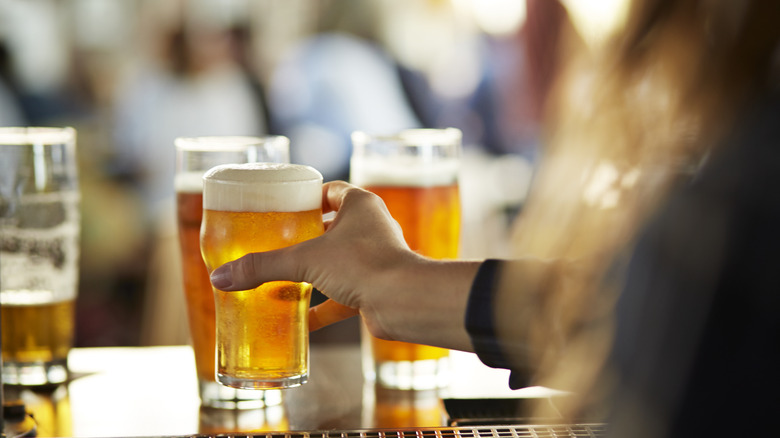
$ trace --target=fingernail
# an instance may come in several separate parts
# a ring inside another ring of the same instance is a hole
[[[232,273],[230,267],[226,265],[223,265],[213,271],[210,278],[212,285],[218,289],[223,290],[232,287]]]

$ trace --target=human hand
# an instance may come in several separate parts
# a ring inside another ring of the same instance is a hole
[[[475,261],[440,261],[423,257],[410,250],[403,237],[401,228],[388,211],[383,201],[377,195],[341,181],[335,181],[323,185],[323,213],[336,212],[335,217],[325,224],[325,233],[318,237],[283,249],[249,254],[214,270],[210,278],[216,288],[227,291],[252,289],[265,282],[283,280],[311,283],[330,299],[309,309],[309,329],[314,330],[359,314],[371,334],[379,338],[419,343],[469,351],[473,348],[463,322],[470,286],[481,262]]]
[[[383,301],[376,297],[385,283],[383,273],[391,272],[401,264],[412,262],[421,258],[407,248],[400,227],[392,218],[381,199],[374,194],[341,181],[336,181],[323,185],[323,212],[337,212],[334,218],[325,224],[326,232],[320,237],[289,247],[273,251],[249,254],[214,270],[211,276],[212,282],[218,289],[229,291],[252,289],[265,282],[278,280],[303,281],[311,283],[331,299],[310,309],[309,328],[314,330],[358,314],[363,313],[371,331],[387,338],[386,330],[379,326],[376,301]]]

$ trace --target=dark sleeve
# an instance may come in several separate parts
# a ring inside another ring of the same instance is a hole
[[[495,368],[512,369],[509,381],[510,388],[515,389],[530,385],[527,378],[528,373],[522,370],[513,370],[504,353],[502,342],[498,337],[495,329],[494,312],[494,296],[502,261],[493,259],[488,259],[482,263],[472,284],[465,317],[465,324],[478,357],[485,365]]]

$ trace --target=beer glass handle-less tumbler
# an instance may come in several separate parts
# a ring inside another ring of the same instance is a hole
[[[2,306],[2,340],[3,384],[41,385],[62,383],[68,379],[67,356],[74,342],[75,320],[75,301],[77,296],[80,222],[80,194],[78,184],[76,153],[76,131],[70,128],[0,128],[0,302]]]
[[[246,254],[280,249],[319,236],[324,232],[322,213],[322,175],[312,167],[290,164],[255,163],[251,164],[216,166],[204,175],[203,205],[204,209],[201,231],[201,251],[209,272]],[[214,289],[217,332],[217,379],[229,387],[251,389],[288,388],[307,383],[309,361],[308,313],[312,284],[286,281],[271,281],[250,290],[227,292]]]
[[[176,138],[175,145],[177,158],[175,182],[179,239],[181,251],[184,287],[192,346],[194,351],[201,403],[204,407],[231,409],[248,409],[281,404],[281,395],[279,391],[251,391],[225,387],[216,381],[215,359],[216,328],[213,291],[200,250],[200,232],[203,209],[203,174],[214,166],[231,163],[265,162],[280,163],[289,163],[289,139],[281,136],[255,137],[227,136]]]
[[[460,201],[458,179],[461,149],[461,132],[455,128],[443,129],[413,129],[387,135],[374,135],[362,132],[352,133],[353,150],[350,167],[350,180],[354,184],[374,192],[382,198],[391,214],[401,227],[409,247],[422,255],[437,259],[453,259],[458,257],[460,228]],[[433,347],[378,339],[370,335],[363,326],[362,334],[363,366],[365,378],[385,387],[403,389],[433,389],[445,386],[449,383],[449,350]]]

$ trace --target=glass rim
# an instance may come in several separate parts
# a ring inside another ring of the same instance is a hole
[[[227,135],[229,136],[207,136],[185,137],[178,137],[174,140],[174,144],[177,149],[183,150],[202,151],[217,150],[221,151],[242,150],[248,147],[255,146],[261,146],[271,144],[276,144],[282,147],[289,148],[289,138],[282,135],[254,136]]]
[[[73,127],[49,127],[37,126],[27,127],[19,126],[17,127],[0,127],[0,145],[23,145],[46,144],[55,144],[70,143],[75,141],[76,131]]]
[[[393,133],[371,133],[364,131],[354,131],[351,135],[351,140],[356,144],[367,143],[371,141],[400,141],[413,143],[417,142],[428,144],[433,144],[443,146],[450,144],[459,145],[462,140],[462,131],[457,128],[449,127],[451,128],[418,128],[406,129]],[[414,143],[408,146],[415,146]]]
[[[317,183],[322,184],[324,179],[321,173],[315,168],[311,166],[302,164],[290,163],[250,162],[252,163],[230,163],[215,166],[205,172],[201,178],[203,182],[213,185],[231,185],[240,186],[263,185],[290,185],[310,183]],[[284,180],[275,179],[267,180],[243,179],[224,175],[220,172],[227,170],[232,170],[240,172],[252,172],[268,170],[274,171],[281,167],[285,167],[289,169],[297,169],[302,171],[307,176]]]

